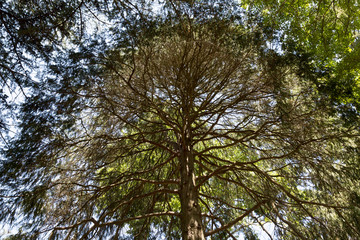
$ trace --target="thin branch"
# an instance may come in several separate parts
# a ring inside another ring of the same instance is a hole
[[[205,233],[205,237],[210,236],[219,232],[227,229],[235,225],[240,221],[257,209],[263,205],[264,204],[270,201],[268,200],[263,200],[254,205],[252,208],[248,209],[245,213],[219,228],[216,229]]]

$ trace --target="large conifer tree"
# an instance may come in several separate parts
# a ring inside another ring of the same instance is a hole
[[[305,49],[278,38],[279,32],[253,11],[239,7],[236,2],[210,1],[167,1],[155,7],[149,2],[114,1],[105,11],[98,5],[99,17],[109,17],[108,22],[97,29],[99,34],[92,27],[85,29],[84,39],[62,48],[48,64],[46,77],[28,91],[28,96],[21,107],[19,117],[21,130],[4,151],[5,158],[1,166],[2,194],[2,206],[7,209],[1,216],[4,221],[15,221],[18,217],[25,231],[23,239],[181,239],[256,239],[260,230],[271,238],[286,239],[318,239],[359,237],[358,196],[356,175],[357,123],[344,125],[340,116],[334,113],[327,96],[318,91],[317,82],[327,77],[325,70],[314,65],[310,53]],[[275,228],[275,234],[269,233],[269,228]]]

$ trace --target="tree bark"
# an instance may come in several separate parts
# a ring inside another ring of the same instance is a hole
[[[201,215],[201,211],[200,207],[198,203],[199,193],[196,187],[196,179],[194,169],[194,157],[191,146],[180,146],[180,157],[179,157],[181,168],[180,172],[181,176],[181,187],[180,191],[181,209],[181,222],[182,240],[205,240],[204,228],[202,224]]]

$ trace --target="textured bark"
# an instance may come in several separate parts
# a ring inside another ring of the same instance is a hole
[[[182,240],[204,240],[205,238],[204,230],[201,219],[201,210],[198,201],[199,194],[196,188],[196,179],[194,169],[194,157],[190,146],[183,146],[180,153],[181,169],[181,188],[180,192],[181,206],[181,220]]]

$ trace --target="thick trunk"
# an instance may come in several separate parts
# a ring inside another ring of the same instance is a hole
[[[182,240],[204,240],[204,230],[201,219],[201,210],[198,201],[199,194],[197,189],[195,188],[196,184],[196,179],[194,169],[194,158],[192,152],[191,147],[184,147],[181,152],[180,156],[181,166],[181,187],[180,191],[181,209],[181,220]]]

